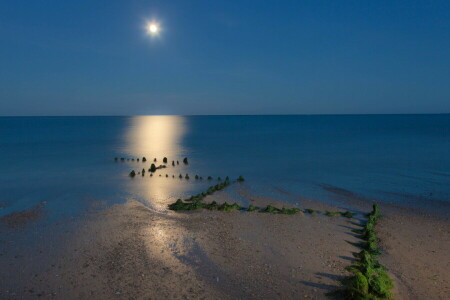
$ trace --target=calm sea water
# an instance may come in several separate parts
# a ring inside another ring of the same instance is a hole
[[[257,195],[265,195],[298,204],[298,197],[309,197],[340,205],[339,200],[327,187],[334,187],[352,192],[366,198],[403,205],[436,205],[450,201],[450,115],[359,115],[351,116],[191,116],[93,117],[0,117],[0,216],[16,211],[30,208],[40,203],[45,203],[45,211],[51,216],[63,217],[93,206],[104,206],[132,199],[140,201],[155,210],[165,212],[168,202],[201,191],[211,183],[193,180],[194,175],[235,178],[242,174],[246,179],[246,189]],[[155,156],[161,163],[163,156],[180,161],[181,166],[167,168],[159,172],[163,177],[136,176],[133,180],[127,176],[131,170],[147,169]],[[146,156],[147,162],[114,162],[113,157],[135,158]],[[176,175],[190,173],[190,181],[170,178]],[[187,155],[190,165],[184,166],[181,161]],[[249,200],[236,194],[241,202]]]

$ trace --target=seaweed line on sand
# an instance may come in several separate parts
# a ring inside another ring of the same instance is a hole
[[[175,202],[169,205],[169,210],[182,211],[187,211],[201,209],[224,211],[231,211],[236,210],[252,212],[270,213],[292,215],[302,213],[300,212],[311,214],[320,213],[320,211],[309,209],[302,210],[298,208],[285,208],[287,207],[278,208],[270,204],[265,207],[261,207],[250,205],[246,207],[241,206],[236,203],[230,204],[226,202],[219,204],[215,201],[208,203],[204,203],[203,200],[206,196],[211,195],[215,192],[223,189],[231,184],[228,177],[224,181],[208,188],[207,191],[192,196],[186,200],[179,199]],[[341,216],[349,218],[353,217],[355,213],[348,211],[343,212],[327,212],[324,214],[331,217],[334,216]],[[236,181],[238,182],[242,182],[246,180],[240,175]]]
[[[381,254],[377,244],[379,241],[374,229],[377,222],[381,215],[377,204],[373,204],[373,208],[371,212],[366,215],[368,219],[364,224],[362,229],[352,230],[360,235],[363,241],[357,244],[361,251],[353,254],[356,259],[351,266],[345,268],[353,274],[342,280],[343,288],[328,294],[331,296],[336,295],[340,295],[347,299],[363,300],[380,299],[388,299],[392,297],[393,281],[389,276],[385,267],[378,262],[377,257]]]

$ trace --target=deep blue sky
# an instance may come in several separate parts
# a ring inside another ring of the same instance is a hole
[[[0,115],[114,115],[159,114],[245,114],[378,113],[450,113],[450,1],[319,1],[261,1],[99,1],[1,0],[0,5]],[[143,28],[148,20],[159,21],[163,30],[158,38],[151,38]]]

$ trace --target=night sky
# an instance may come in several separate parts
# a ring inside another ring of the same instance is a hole
[[[450,1],[269,1],[265,0],[251,1],[63,1],[1,0],[0,5],[0,115],[102,115],[193,114],[343,114],[366,113],[450,113]],[[150,36],[145,27],[150,20],[160,24],[158,36]]]

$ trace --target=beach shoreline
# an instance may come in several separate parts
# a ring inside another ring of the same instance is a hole
[[[114,297],[121,299],[189,299],[271,299],[275,298],[290,299],[298,298],[325,299],[325,294],[340,287],[339,280],[348,275],[345,267],[350,265],[357,248],[349,243],[358,242],[358,236],[351,231],[358,228],[354,223],[365,218],[361,212],[368,211],[369,202],[360,207],[354,203],[355,211],[361,211],[354,219],[326,216],[321,214],[277,215],[268,213],[200,211],[158,213],[135,201],[129,201],[124,204],[116,204],[104,210],[94,210],[81,220],[75,221],[70,232],[55,237],[54,251],[47,251],[51,257],[32,248],[27,251],[22,250],[22,258],[14,259],[10,248],[4,243],[0,259],[3,265],[9,264],[0,274],[2,281],[0,295],[2,299],[31,299],[45,296],[57,299],[80,299],[92,297],[103,299]],[[381,205],[383,216],[377,228],[381,240],[382,252],[380,260],[390,271],[395,280],[394,299],[423,299],[424,294],[430,299],[443,299],[449,290],[448,264],[443,263],[449,250],[449,227],[445,220],[421,216],[411,217],[410,211],[405,214],[388,206]],[[304,199],[299,204],[324,211],[338,209],[325,203]],[[245,194],[255,205],[276,204],[276,199]],[[20,270],[18,276],[8,276],[9,270]],[[40,262],[24,268],[23,264],[32,264],[38,258]],[[49,267],[43,268],[41,262],[46,262]],[[2,228],[10,231],[18,228]]]

